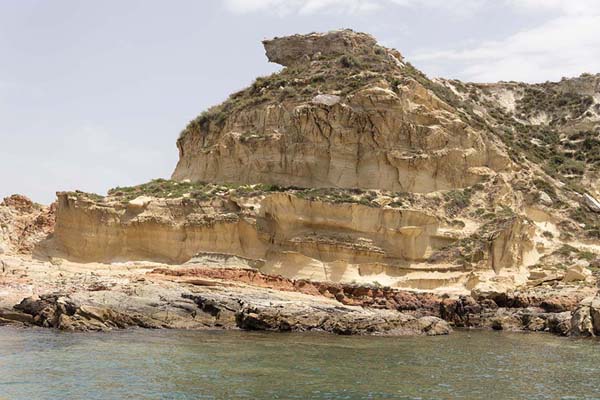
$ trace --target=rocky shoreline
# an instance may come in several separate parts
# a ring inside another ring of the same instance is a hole
[[[150,263],[96,264],[80,264],[65,262],[60,265],[19,257],[3,257],[2,287],[3,293],[0,309],[0,324],[14,324],[43,327],[71,331],[103,331],[135,327],[157,329],[234,329],[287,332],[321,331],[344,335],[431,335],[450,334],[453,328],[462,328],[544,332],[567,336],[594,336],[600,333],[600,302],[593,287],[532,287],[522,291],[477,293],[469,295],[449,295],[399,290],[395,288],[297,280],[262,273],[254,269],[200,265],[169,266]]]

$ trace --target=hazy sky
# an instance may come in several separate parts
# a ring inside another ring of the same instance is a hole
[[[347,28],[373,33],[383,45],[399,49],[409,61],[430,75],[480,81],[515,80],[537,81],[554,80],[587,72],[600,72],[600,0],[162,0],[43,1],[25,0],[0,0],[0,197],[13,193],[23,193],[42,203],[52,202],[55,191],[76,189],[105,193],[108,188],[145,182],[156,177],[169,177],[177,160],[175,140],[186,124],[204,109],[225,99],[230,93],[247,85],[257,76],[277,71],[279,66],[267,63],[260,40],[274,36]]]

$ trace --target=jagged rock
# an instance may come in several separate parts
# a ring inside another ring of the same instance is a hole
[[[0,204],[0,254],[7,253],[32,253],[37,243],[43,239],[53,230],[54,224],[54,217],[55,205],[47,207],[35,203],[26,197],[21,195],[12,195],[4,199]]]
[[[593,336],[600,335],[600,297],[596,296],[587,298],[581,301],[577,309],[573,313],[571,321],[571,334],[575,336]]]
[[[275,305],[267,307],[243,307],[236,315],[236,320],[239,327],[248,330],[297,331],[306,331],[317,330],[346,335],[369,334],[406,335],[424,334],[429,335],[441,335],[450,333],[451,329],[447,322],[432,316],[417,318],[401,313],[380,310],[376,312],[365,310],[342,309],[338,308],[307,310],[305,306],[294,306],[289,304],[284,307]]]
[[[137,314],[128,315],[108,308],[85,305],[79,305],[68,296],[59,294],[48,294],[38,297],[25,298],[13,308],[32,317],[23,319],[23,322],[49,328],[74,331],[99,331],[136,326],[148,328],[161,328],[161,323],[150,318]]]
[[[594,332],[591,317],[589,312],[589,308],[583,307],[574,312],[571,321],[571,334],[575,336],[593,336]]]
[[[571,312],[566,312],[558,313],[550,315],[547,321],[547,325],[550,332],[563,336],[569,335],[571,331],[572,321],[572,316]]]

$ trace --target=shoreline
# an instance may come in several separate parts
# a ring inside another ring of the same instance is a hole
[[[1,277],[0,318],[2,322],[45,327],[71,331],[102,331],[131,328],[205,330],[209,329],[290,332],[316,331],[344,335],[400,336],[409,335],[444,335],[461,328],[535,332],[547,332],[564,336],[592,336],[596,304],[584,304],[596,295],[596,288],[571,286],[562,287],[538,286],[507,293],[494,292],[465,295],[444,295],[433,293],[409,291],[386,287],[295,280],[262,273],[253,268],[218,267],[196,264],[175,266],[153,263],[133,262],[117,264],[81,264],[64,261],[59,265],[19,256],[1,256],[5,267]]]

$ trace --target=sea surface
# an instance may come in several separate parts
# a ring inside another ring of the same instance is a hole
[[[323,334],[295,334],[212,331],[208,332],[135,330],[105,333],[67,333],[50,330],[0,327],[0,399],[345,399],[585,399],[600,398],[600,341],[570,339],[541,334],[522,334],[480,331],[458,332],[442,337],[346,337]]]

